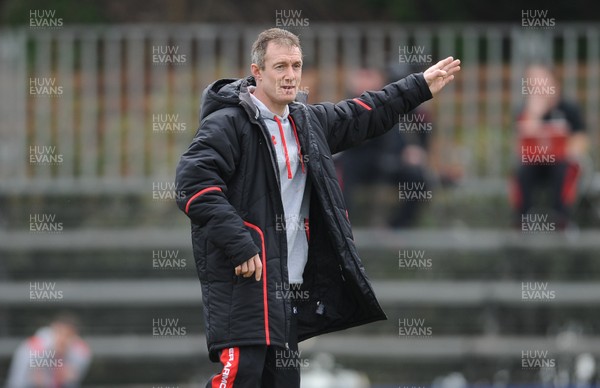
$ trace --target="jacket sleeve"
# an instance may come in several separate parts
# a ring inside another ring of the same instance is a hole
[[[208,240],[223,251],[231,259],[234,267],[251,258],[260,251],[254,242],[242,219],[227,198],[227,182],[236,171],[241,152],[240,145],[233,121],[229,118],[221,116],[212,119],[210,116],[201,123],[200,128],[189,148],[182,156],[176,170],[177,205],[194,223],[206,228]]]
[[[432,95],[422,73],[410,75],[398,81],[387,85],[380,91],[367,91],[357,98],[344,100],[336,104],[328,103],[314,104],[312,108],[321,124],[332,153],[336,153],[357,145],[370,138],[378,136],[388,131],[398,123],[399,115],[409,112],[422,103],[432,98]]]

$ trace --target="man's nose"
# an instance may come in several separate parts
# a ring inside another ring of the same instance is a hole
[[[285,73],[284,76],[284,80],[288,81],[290,80],[294,80],[295,75],[293,70],[290,66],[289,68],[287,68]]]

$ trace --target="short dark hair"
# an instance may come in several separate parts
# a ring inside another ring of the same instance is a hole
[[[80,321],[78,317],[74,314],[70,312],[66,311],[65,312],[61,312],[57,315],[54,318],[51,323],[52,324],[60,324],[73,327],[76,330],[78,330],[80,325]]]
[[[285,45],[291,47],[298,47],[302,53],[300,42],[298,36],[286,30],[278,28],[271,28],[260,33],[257,39],[252,45],[251,56],[252,63],[256,64],[260,69],[264,69],[265,63],[264,57],[267,49],[268,43],[272,41],[278,44]]]

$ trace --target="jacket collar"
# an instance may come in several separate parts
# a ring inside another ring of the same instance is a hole
[[[240,87],[239,96],[240,103],[245,106],[247,111],[249,115],[255,119],[259,118],[261,114],[260,110],[254,102],[251,96],[251,88],[256,86],[255,80],[253,76],[250,76],[242,80]],[[306,104],[307,99],[308,95],[307,92],[299,91],[294,102],[288,105],[288,109],[286,109],[286,113],[289,112],[289,105],[300,103],[301,104]],[[272,116],[268,117],[272,119]]]
[[[290,106],[286,105],[283,116],[280,116],[269,110],[269,108],[260,100],[254,96],[253,92],[255,88],[253,85],[248,88],[251,99],[262,118],[265,119],[273,120],[274,116],[277,116],[281,120],[287,119],[287,117],[289,114],[289,107]]]

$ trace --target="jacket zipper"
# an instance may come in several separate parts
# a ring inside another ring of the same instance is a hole
[[[333,205],[333,196],[329,187],[325,181],[323,170],[323,167],[321,163],[319,163],[319,175],[321,176],[324,183],[323,184],[327,193],[327,198],[330,208],[332,209],[336,208]],[[338,261],[338,267],[340,271],[340,276],[343,282],[346,282],[343,269],[342,263]],[[334,211],[334,219],[337,226],[340,231],[343,229],[339,220],[337,216]],[[303,112],[306,117],[305,118],[306,121],[309,122],[308,112],[305,106],[303,106]],[[330,158],[325,155],[322,155],[328,159]],[[310,149],[309,152],[310,154]]]

